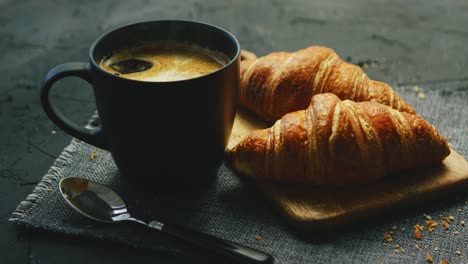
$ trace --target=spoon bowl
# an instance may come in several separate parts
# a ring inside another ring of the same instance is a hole
[[[130,215],[127,210],[125,203],[114,191],[100,184],[86,179],[75,177],[68,177],[61,180],[59,184],[61,193],[69,205],[82,214],[92,219],[106,223],[111,223],[126,220],[134,221],[138,219],[131,219]]]
[[[87,217],[105,223],[114,223],[124,221],[130,221],[139,223],[158,231],[171,235],[202,248],[240,262],[241,263],[273,263],[273,257],[269,254],[229,241],[174,225],[160,222],[155,220],[147,223],[132,217],[128,211],[124,201],[114,191],[107,187],[98,183],[83,178],[73,177],[68,177],[62,179],[59,183],[59,188],[62,195],[68,204],[78,212]]]

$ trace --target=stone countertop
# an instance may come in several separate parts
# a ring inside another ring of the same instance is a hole
[[[216,0],[194,1],[66,1],[0,0],[0,201],[0,255],[3,263],[140,263],[191,263],[190,260],[175,258],[104,242],[22,229],[8,222],[10,214],[31,191],[71,139],[69,135],[60,130],[47,118],[40,105],[38,92],[43,78],[49,69],[58,64],[71,61],[86,61],[89,46],[103,32],[128,23],[156,19],[186,19],[212,23],[228,30],[238,37],[242,47],[262,56],[273,51],[292,51],[311,45],[323,45],[333,48],[343,59],[362,66],[371,78],[395,85],[423,85],[429,83],[444,83],[448,89],[467,90],[467,86],[460,86],[461,82],[468,81],[468,29],[468,1],[462,1],[339,1],[323,0],[265,1],[220,1]],[[95,109],[91,88],[83,81],[69,77],[59,83],[54,91],[53,99],[67,116],[84,125]]]

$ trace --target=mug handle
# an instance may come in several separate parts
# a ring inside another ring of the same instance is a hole
[[[101,127],[91,129],[82,127],[79,126],[67,118],[50,103],[50,92],[55,82],[63,78],[71,76],[78,77],[92,85],[90,67],[88,63],[80,62],[69,62],[56,66],[48,72],[41,88],[40,95],[42,107],[49,118],[59,127],[69,134],[78,139],[102,149],[109,150],[109,145],[103,134]]]

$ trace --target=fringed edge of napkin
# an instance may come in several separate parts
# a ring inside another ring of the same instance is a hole
[[[27,212],[32,209],[39,204],[44,197],[55,187],[60,178],[60,173],[63,169],[65,167],[70,164],[72,157],[76,151],[77,147],[78,139],[73,138],[69,144],[62,152],[40,181],[32,192],[27,196],[25,200],[21,201],[9,219],[10,222],[18,223],[22,218],[26,216]]]
[[[45,196],[56,187],[56,183],[60,180],[60,173],[65,167],[69,165],[73,156],[77,149],[78,145],[81,141],[75,138],[73,138],[54,162],[47,172],[36,186],[34,190],[24,200],[19,203],[17,207],[12,213],[8,220],[9,222],[18,223],[26,216],[27,212],[31,210],[40,203]],[[99,125],[99,118],[97,112],[95,112],[85,127],[90,129]]]

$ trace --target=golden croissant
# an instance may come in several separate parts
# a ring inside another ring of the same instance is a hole
[[[286,114],[272,126],[266,129],[253,131],[227,152],[229,164],[236,173],[258,179],[291,182],[300,182],[315,185],[338,185],[361,184],[375,181],[393,173],[409,169],[440,163],[450,152],[446,139],[429,123],[418,115],[398,111],[388,106],[373,102],[356,102],[349,100],[341,101],[335,94],[326,93],[313,96],[307,109]]]
[[[355,101],[373,101],[390,106],[400,111],[415,113],[414,109],[400,97],[388,84],[372,80],[356,65],[342,61],[338,55],[330,48],[319,46],[312,46],[292,53],[286,52],[274,52],[262,57],[241,61],[241,75],[238,99],[239,105],[250,110],[267,121],[274,122],[289,112],[306,109],[313,95],[323,93],[333,93],[341,99],[349,99]]]

